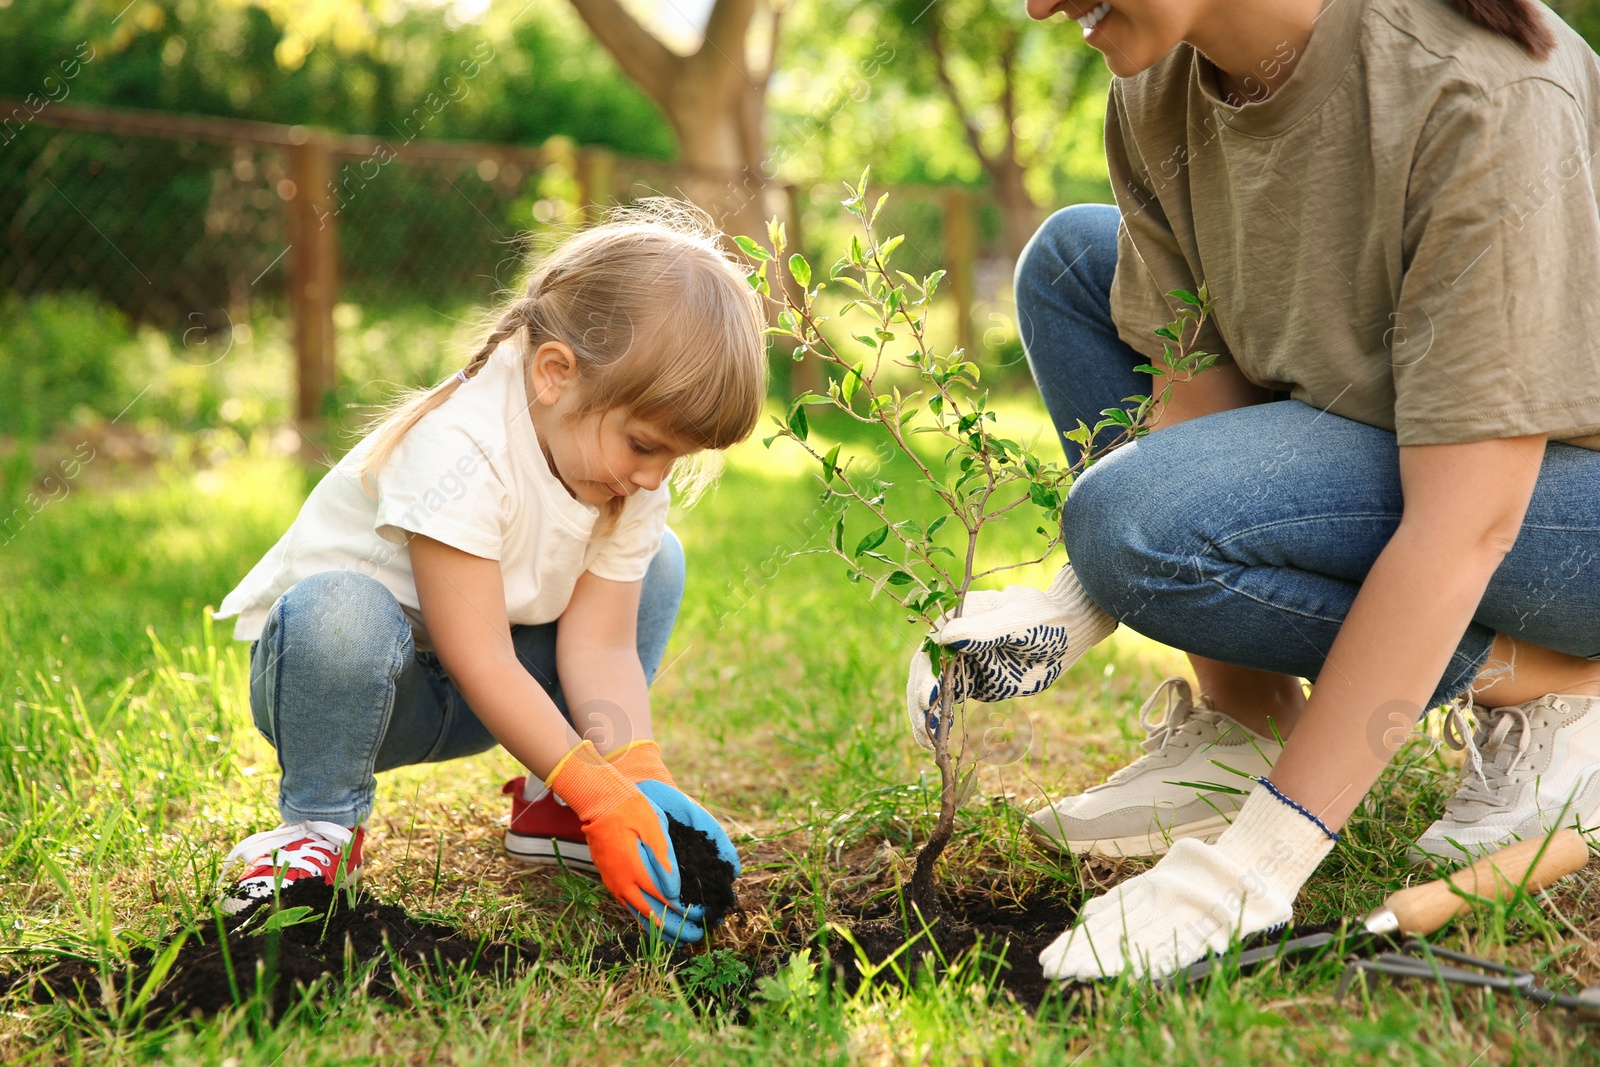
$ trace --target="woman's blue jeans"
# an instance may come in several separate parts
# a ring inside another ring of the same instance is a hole
[[[255,724],[277,749],[282,775],[278,805],[283,821],[321,820],[354,827],[371,812],[376,788],[375,772],[407,765],[448,760],[488,750],[496,744],[443,669],[436,654],[415,649],[410,622],[392,593],[376,580],[354,571],[327,571],[307,577],[286,591],[270,609],[259,639],[252,645],[250,697]],[[638,652],[648,682],[653,682],[677,615],[685,580],[684,555],[678,539],[668,530],[643,582],[637,632]],[[520,661],[570,719],[556,673],[556,623],[511,626],[512,641]]]
[[[1098,461],[1074,485],[1063,512],[1064,543],[1081,583],[1096,603],[1137,631],[1176,649],[1240,666],[1315,680],[1364,577],[1398,526],[1403,505],[1395,434],[1285,399],[1180,423],[1126,445]],[[1501,563],[1431,698],[1436,706],[1465,692],[1487,660],[1495,633],[1577,656],[1600,660],[1600,452],[1551,442],[1518,539]],[[1019,325],[1031,368],[1058,431],[1098,422],[1102,408],[1131,407],[1124,398],[1152,392],[1152,377],[1132,369],[1147,360],[1120,340],[1108,308],[1117,255],[1118,210],[1107,205],[1080,205],[1056,212],[1031,240],[1017,267],[1016,291]],[[1081,455],[1077,445],[1063,440],[1070,462]]]

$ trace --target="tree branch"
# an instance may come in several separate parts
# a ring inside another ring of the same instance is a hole
[[[948,59],[940,32],[939,19],[935,17],[928,20],[927,38],[937,78],[953,106],[966,138],[986,172],[995,175],[995,166],[983,147],[981,137],[974,120],[966,109],[950,72]]]
[[[685,63],[684,58],[672,52],[627,12],[617,0],[570,0],[573,7],[595,37],[614,59],[624,74],[665,112],[674,82]]]

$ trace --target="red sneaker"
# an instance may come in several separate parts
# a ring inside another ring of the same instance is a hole
[[[350,885],[359,881],[364,828],[359,826],[352,830],[329,822],[303,821],[253,835],[238,844],[222,862],[223,882],[237,862],[244,862],[247,868],[219,903],[226,914],[237,914],[283,889],[302,879],[320,877],[326,885]]]
[[[505,849],[512,858],[532,864],[563,866],[587,874],[597,874],[579,817],[552,790],[546,789],[537,799],[529,800],[523,795],[527,777],[519,776],[505,783],[501,792],[512,797],[511,821],[504,838]]]

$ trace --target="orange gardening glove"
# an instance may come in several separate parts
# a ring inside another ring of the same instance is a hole
[[[662,761],[659,746],[654,740],[645,739],[632,742],[609,753],[606,757],[608,762],[632,782],[637,783],[649,780],[661,782],[675,787],[675,782]]]
[[[665,814],[617,769],[604,760],[590,741],[582,741],[562,759],[545,783],[579,816],[594,863],[606,888],[645,924],[662,927],[665,934],[683,940],[698,940],[699,927],[685,920],[680,896],[681,877],[669,838]]]

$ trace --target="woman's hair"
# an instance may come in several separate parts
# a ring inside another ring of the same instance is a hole
[[[1554,36],[1531,0],[1454,0],[1455,6],[1471,22],[1510,38],[1538,59],[1545,59],[1555,46]]]
[[[554,340],[569,346],[577,360],[578,405],[574,418],[622,407],[632,417],[658,423],[676,437],[706,451],[674,463],[673,483],[687,503],[716,479],[719,451],[749,436],[758,421],[767,390],[762,308],[742,266],[724,251],[708,214],[671,198],[651,198],[608,213],[605,221],[570,238],[533,265],[517,295],[505,302],[462,373],[473,378],[502,342],[515,341],[520,348],[524,370],[539,345]],[[463,383],[454,373],[440,384],[402,394],[380,415],[370,448],[359,464],[363,485],[383,466],[405,435],[424,415],[446,402]],[[625,499],[608,503],[602,519],[614,522]]]

